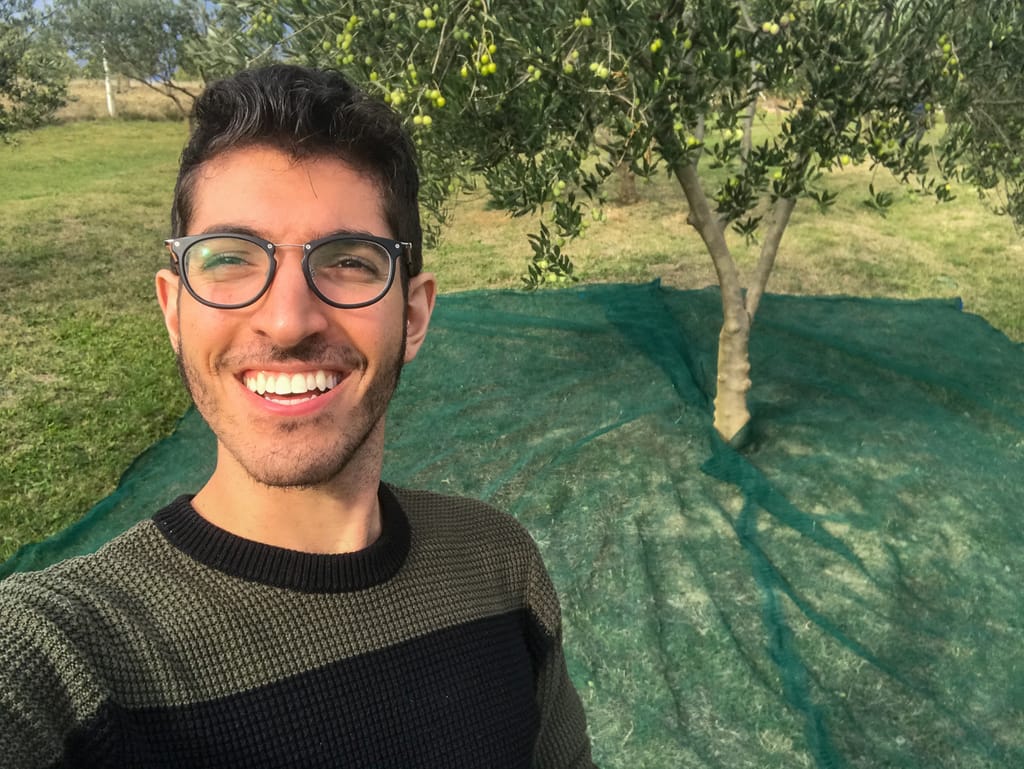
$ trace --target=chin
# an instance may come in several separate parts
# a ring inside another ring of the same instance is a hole
[[[375,468],[378,475],[383,457],[383,425],[388,404],[399,381],[405,350],[404,341],[384,368],[372,377],[366,390],[354,405],[344,406],[336,400],[317,414],[292,419],[273,417],[268,421],[254,422],[252,414],[211,385],[179,350],[177,358],[179,371],[194,403],[218,439],[219,451],[230,455],[230,461],[254,482],[265,487],[285,489],[299,489],[323,486],[358,468]],[[246,397],[254,397],[244,385],[238,384]]]
[[[328,486],[346,471],[349,466],[351,458],[342,457],[337,462],[321,466],[287,467],[274,468],[265,466],[255,469],[246,468],[247,473],[253,481],[259,485],[271,488],[300,490]]]

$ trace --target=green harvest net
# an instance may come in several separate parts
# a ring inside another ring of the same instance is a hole
[[[597,759],[603,767],[719,767],[723,769],[817,767],[1024,767],[1024,528],[1024,349],[950,301],[898,301],[770,296],[762,303],[752,342],[754,431],[751,444],[740,454],[714,438],[709,422],[720,304],[716,291],[673,291],[654,285],[601,286],[542,293],[476,292],[441,297],[426,348],[406,373],[390,415],[385,477],[394,482],[484,498],[514,513],[537,538],[563,598],[569,668],[587,707]],[[202,421],[189,412],[172,435],[139,457],[114,493],[74,526],[45,543],[20,551],[5,568],[29,569],[94,548],[181,491],[196,488],[210,471],[213,443]]]

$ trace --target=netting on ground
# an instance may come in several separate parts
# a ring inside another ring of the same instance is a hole
[[[898,301],[768,296],[759,313],[752,340],[754,425],[752,444],[739,453],[715,438],[709,423],[720,307],[715,291],[675,291],[649,286],[597,286],[545,293],[479,292],[441,296],[425,350],[407,370],[389,416],[385,477],[392,482],[485,498],[515,514],[537,538],[562,596],[570,670],[586,705],[598,761],[603,767],[757,767],[969,768],[1024,766],[1024,528],[1024,349],[950,301]],[[172,435],[139,457],[114,493],[77,524],[45,543],[22,549],[3,569],[29,569],[96,547],[180,492],[200,486],[212,467],[213,442],[203,422],[190,411]]]

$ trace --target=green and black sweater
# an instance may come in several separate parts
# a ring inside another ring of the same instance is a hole
[[[531,538],[513,519],[477,502],[381,486],[383,535],[367,550],[347,555],[312,555],[284,550],[236,538],[204,521],[183,497],[90,556],[70,560],[42,572],[12,576],[0,584],[0,767],[142,768],[398,767],[592,767],[583,712],[564,668],[557,597]]]

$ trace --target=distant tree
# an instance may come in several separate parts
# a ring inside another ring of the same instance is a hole
[[[29,0],[0,0],[0,139],[8,142],[13,131],[37,126],[49,118],[65,101],[70,68],[70,62],[58,42],[49,36],[43,22],[43,13]]]
[[[106,89],[108,115],[116,116],[113,76],[120,75],[154,89],[171,99],[182,113],[186,114],[194,94],[177,80],[180,71],[190,69],[188,55],[191,45],[203,33],[205,6],[200,0],[54,0],[55,19],[75,57],[102,68]]]
[[[980,189],[998,212],[1009,214],[1019,226],[1024,224],[1024,4],[1017,0],[964,0],[959,7],[960,21],[939,40],[951,76],[955,72],[957,85],[945,106],[945,114],[949,127],[945,140],[949,171]]]
[[[460,185],[481,176],[497,202],[515,215],[544,209],[546,217],[531,241],[534,252],[526,282],[533,285],[571,281],[573,267],[562,246],[601,216],[603,180],[623,163],[641,177],[665,170],[676,180],[694,226],[708,250],[721,290],[724,321],[719,339],[715,427],[726,440],[741,441],[748,423],[749,333],[793,210],[801,199],[826,210],[835,199],[824,173],[851,164],[869,163],[943,201],[952,197],[946,178],[958,174],[978,185],[1006,177],[1009,167],[993,165],[982,129],[985,118],[962,76],[969,56],[956,57],[943,41],[960,40],[995,72],[999,64],[983,51],[992,22],[981,10],[1002,1],[979,2],[970,22],[988,26],[962,31],[968,17],[960,0],[578,0],[568,2],[455,0],[426,4],[397,0],[383,9],[357,1],[278,0],[236,6],[237,34],[217,41],[216,56],[235,67],[272,54],[344,69],[408,116],[425,168],[425,205],[442,221],[449,194]],[[780,115],[758,142],[743,142],[756,102],[766,92],[785,98]],[[939,144],[917,129],[943,104],[955,105],[959,139]],[[736,236],[760,242],[760,260],[744,282],[729,239]],[[884,210],[892,197],[869,189],[871,204]],[[1006,30],[1006,40],[1020,41],[1020,25]]]

